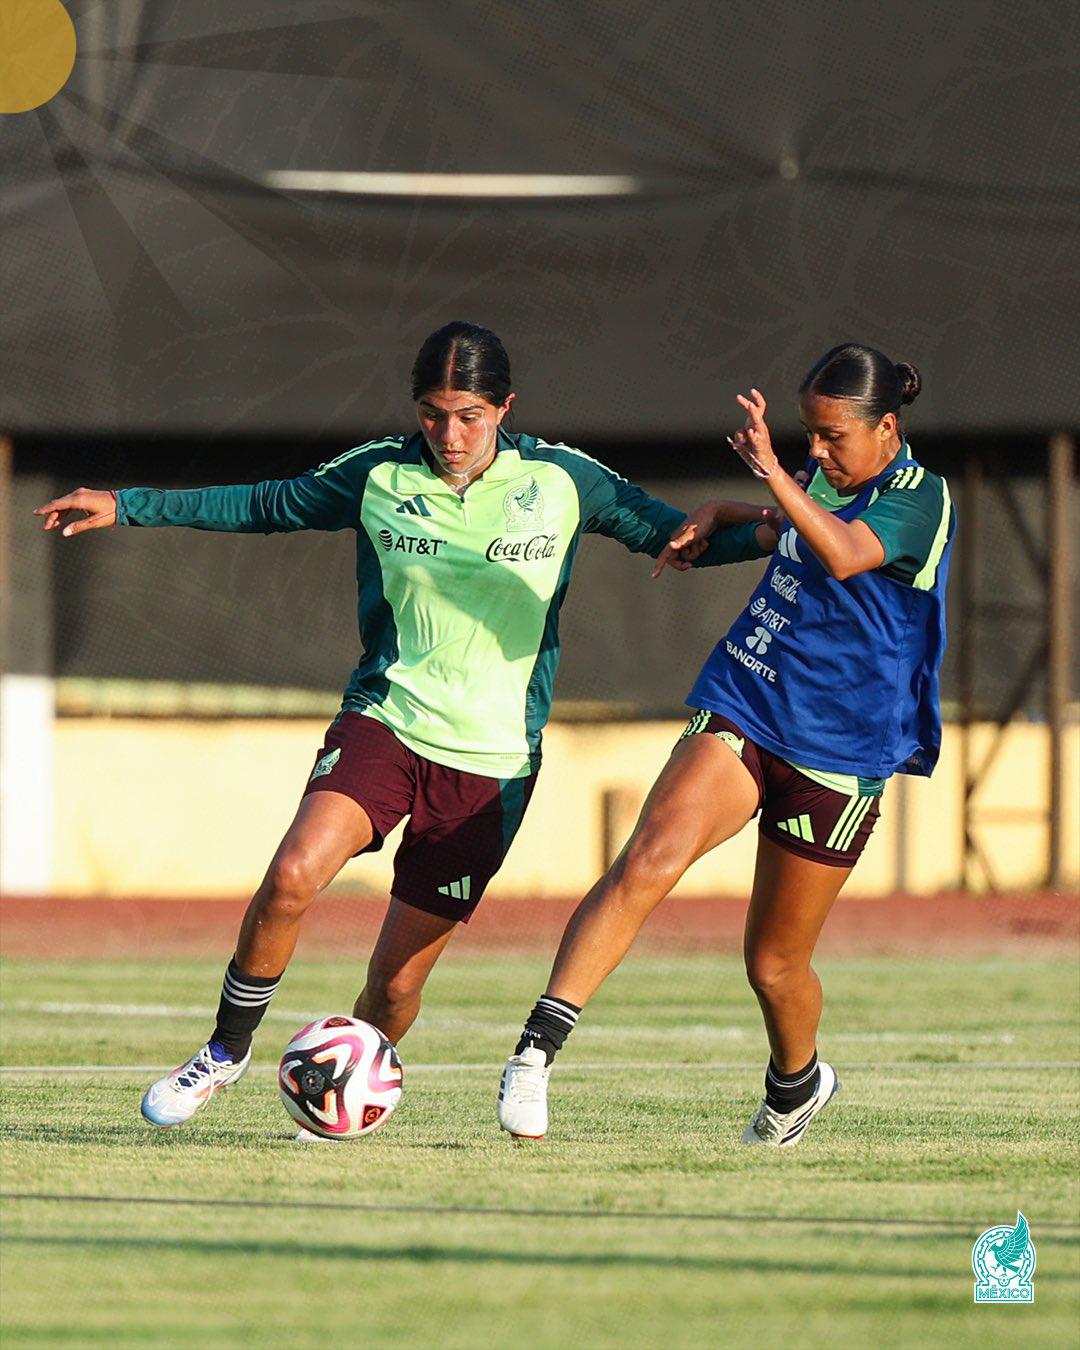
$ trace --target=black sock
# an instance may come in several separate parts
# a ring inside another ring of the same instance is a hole
[[[232,959],[227,968],[217,1014],[217,1020],[211,1040],[221,1047],[233,1061],[238,1061],[248,1052],[253,1036],[282,977],[247,976]]]
[[[581,1008],[556,997],[545,995],[540,997],[526,1021],[522,1036],[515,1050],[515,1054],[521,1054],[526,1047],[535,1046],[543,1050],[548,1066],[552,1063],[554,1057],[576,1024]]]
[[[780,1073],[771,1057],[765,1078],[765,1098],[767,1106],[781,1114],[787,1114],[809,1101],[817,1090],[820,1078],[816,1051],[808,1064],[793,1074]]]

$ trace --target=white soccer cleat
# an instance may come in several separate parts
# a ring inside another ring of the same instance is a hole
[[[819,1060],[820,1081],[815,1096],[786,1115],[776,1112],[763,1101],[744,1132],[741,1143],[751,1145],[789,1146],[796,1144],[811,1121],[831,1099],[841,1087],[833,1066]]]
[[[217,1091],[238,1081],[248,1070],[251,1060],[251,1048],[240,1062],[220,1062],[214,1059],[207,1044],[183,1065],[160,1078],[147,1089],[141,1104],[141,1113],[146,1120],[159,1128],[166,1129],[184,1123],[206,1106]]]
[[[527,1046],[520,1054],[509,1057],[503,1072],[498,1101],[498,1118],[501,1128],[517,1139],[541,1139],[546,1134],[548,1126],[547,1091],[550,1067],[542,1050],[535,1046]]]

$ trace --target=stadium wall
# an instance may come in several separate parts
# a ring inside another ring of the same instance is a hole
[[[247,894],[256,886],[292,814],[326,725],[320,720],[74,718],[27,722],[26,735],[35,741],[32,755],[15,734],[6,762],[5,808],[0,846],[0,889],[10,893],[80,896],[222,896]],[[529,814],[491,893],[495,896],[566,897],[584,893],[604,867],[605,834],[621,843],[652,780],[682,728],[681,721],[553,724],[545,734],[545,765]],[[941,767],[932,780],[897,779],[889,789],[881,822],[851,883],[850,894],[877,896],[900,890],[926,894],[956,886],[961,873],[961,766],[958,727],[946,727]],[[996,825],[982,838],[1001,886],[1019,889],[1044,882],[1046,833],[1032,810],[1046,806],[1049,740],[1046,725],[1019,722],[1010,728],[979,801],[995,813]],[[755,831],[747,830],[693,867],[677,894],[742,894],[749,889],[756,844]],[[1073,883],[1080,875],[1080,727],[1072,725],[1067,735],[1066,874]],[[389,888],[396,837],[392,836],[381,853],[351,862],[337,884],[382,895]],[[975,728],[977,756],[995,730],[988,724]],[[34,810],[19,809],[32,783]],[[24,717],[33,713],[33,696],[24,690]]]

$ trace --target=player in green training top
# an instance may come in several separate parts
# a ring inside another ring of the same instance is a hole
[[[300,807],[247,911],[225,979],[212,1038],[189,1061],[148,1088],[142,1115],[163,1128],[184,1122],[249,1067],[252,1036],[290,959],[305,910],[354,854],[379,849],[388,831],[409,817],[397,857],[390,905],[353,1012],[397,1042],[417,1016],[423,983],[459,921],[467,920],[499,866],[521,822],[534,784],[559,652],[558,617],[582,532],[605,533],[633,551],[700,566],[763,557],[776,543],[769,513],[758,507],[710,501],[691,516],[693,542],[674,555],[669,540],[688,518],[575,449],[504,430],[513,399],[508,358],[496,335],[473,324],[451,323],[430,336],[419,352],[411,379],[420,432],[371,441],[295,479],[197,490],[78,491],[43,505],[44,526],[70,535],[114,524],[257,532],[354,529],[356,533],[360,631],[364,652],[311,771]],[[73,509],[88,515],[64,525]]]

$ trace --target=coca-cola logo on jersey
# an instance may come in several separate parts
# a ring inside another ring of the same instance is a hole
[[[488,561],[505,561],[514,564],[552,558],[555,554],[556,534],[532,536],[528,539],[506,539],[501,536],[492,540],[487,548],[485,556]]]

